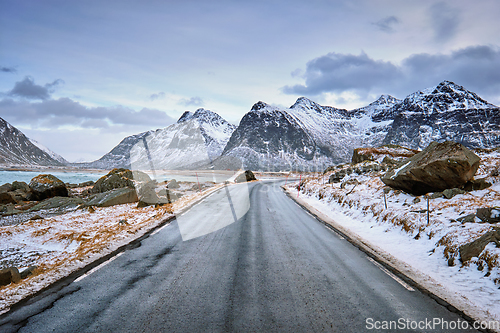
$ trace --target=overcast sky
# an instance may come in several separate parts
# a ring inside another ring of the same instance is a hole
[[[300,96],[305,96],[321,104],[350,109],[367,105],[383,93],[403,98],[412,92],[436,85],[443,80],[451,80],[480,95],[491,103],[500,104],[500,4],[499,0],[407,1],[396,0],[300,1],[291,0],[239,1],[167,1],[102,1],[0,0],[0,116],[28,135],[69,160],[95,160],[110,150],[126,136],[172,124],[185,110],[193,111],[200,107],[215,111],[235,125],[256,101],[288,107]]]

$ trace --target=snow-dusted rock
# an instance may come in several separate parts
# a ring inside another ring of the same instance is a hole
[[[47,198],[51,198],[56,196],[67,197],[68,195],[68,190],[64,182],[54,176],[50,174],[42,174],[33,178],[30,182],[29,186],[31,190],[31,199],[36,201],[40,201]]]
[[[126,187],[114,189],[103,193],[98,193],[94,195],[89,198],[85,205],[90,206],[106,207],[128,203],[133,203],[138,201],[137,192],[133,189]]]
[[[433,142],[425,149],[421,152],[406,160],[402,166],[389,170],[381,179],[385,184],[394,188],[403,190],[408,193],[416,195],[421,195],[430,192],[435,192],[442,191],[446,189],[459,188],[473,178],[479,166],[480,158],[471,151],[462,145],[458,143],[448,141],[441,143]]]
[[[130,170],[122,168],[117,168],[112,170],[106,175],[98,179],[92,189],[90,193],[101,193],[109,191],[114,189],[128,187],[134,189],[133,174]]]

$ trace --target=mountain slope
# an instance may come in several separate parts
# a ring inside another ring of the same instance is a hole
[[[80,166],[108,169],[120,167],[139,169],[188,169],[201,164],[210,164],[211,160],[220,155],[235,126],[229,123],[217,114],[211,111],[203,109],[199,109],[194,113],[187,111],[182,115],[176,123],[162,129],[145,132],[125,138],[112,150],[98,160],[90,163],[80,164]]]
[[[481,148],[496,147],[500,145],[500,109],[496,106],[485,101],[474,93],[467,90],[463,87],[449,81],[443,81],[437,86],[413,93],[404,99],[401,103],[392,108],[395,115],[393,124],[384,140],[384,144],[399,144],[411,148],[423,149],[432,141],[442,141],[449,140],[461,143],[469,148]]]
[[[49,154],[42,150],[34,144],[20,131],[1,118],[0,119],[0,165],[23,165],[30,166],[34,165],[43,166],[61,166],[65,164],[52,158]]]
[[[32,143],[41,150],[48,154],[51,158],[65,165],[68,165],[69,163],[68,161],[58,154],[54,152],[42,144],[37,141],[33,139],[29,138],[29,139],[31,142]]]
[[[223,156],[240,157],[245,168],[269,170],[297,170],[322,171],[327,166],[349,160],[355,147],[377,144],[381,143],[387,132],[387,127],[392,121],[383,117],[374,122],[373,117],[382,113],[395,104],[398,100],[389,96],[383,96],[378,100],[365,108],[349,111],[328,106],[322,106],[304,97],[299,98],[290,108],[282,110],[262,102],[256,103],[252,108],[242,119],[223,152]]]
[[[408,95],[404,100],[399,100],[389,95],[383,95],[368,106],[350,111],[320,105],[304,97],[299,98],[296,103],[286,110],[272,107],[262,102],[256,103],[244,117],[230,139],[222,155],[241,158],[244,168],[267,170],[294,170],[319,171],[330,165],[349,162],[354,148],[360,147],[377,146],[384,144],[396,144],[415,149],[425,148],[431,141],[439,141],[452,140],[473,148],[484,148],[500,146],[500,109],[464,88],[449,81],[444,81],[434,87]]]

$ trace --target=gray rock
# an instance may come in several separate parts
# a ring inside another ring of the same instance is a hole
[[[150,176],[144,172],[136,170],[135,169],[132,173],[133,175],[133,179],[138,182],[150,182],[151,180]]]
[[[477,209],[476,215],[482,222],[489,223],[496,223],[500,222],[500,207],[489,207],[487,208],[481,208]]]
[[[4,269],[0,270],[0,284],[1,286],[10,284],[11,283],[17,283],[21,280],[21,276],[19,273],[18,269],[15,267],[11,267]]]
[[[442,198],[443,196],[443,192],[437,192],[433,193],[430,195],[429,196],[430,199]]]
[[[439,192],[446,189],[459,188],[473,178],[479,166],[480,158],[471,151],[462,145],[451,141],[447,141],[442,143],[433,142],[425,149],[421,152],[408,159],[404,162],[403,166],[389,170],[381,179],[386,185],[416,195],[425,194],[429,192]]]
[[[61,213],[78,208],[78,207],[85,202],[80,198],[58,197],[54,197],[52,198],[46,199],[37,204],[31,208],[26,211],[31,212],[43,210],[51,210],[53,209]]]
[[[12,194],[12,192],[0,192],[0,204],[7,204],[11,203],[16,204],[17,202],[15,198]]]
[[[10,191],[22,190],[22,191],[27,193],[30,192],[30,188],[28,184],[26,182],[22,182],[14,181],[12,184],[12,190]]]
[[[78,187],[82,187],[93,186],[95,184],[94,181],[85,181],[87,182],[83,182],[79,184],[78,183]]]
[[[470,214],[465,216],[457,218],[457,222],[458,221],[462,223],[469,223],[476,222],[475,217],[476,219],[476,214]]]
[[[132,171],[126,169],[120,168],[111,170],[108,174],[100,178],[94,185],[90,193],[103,193],[114,189],[123,188],[127,187],[132,189],[134,188],[133,175]]]
[[[467,191],[473,191],[482,190],[490,187],[492,184],[484,179],[485,178],[482,178],[478,179],[474,179],[467,182],[463,187],[464,190]]]
[[[32,179],[29,185],[32,194],[31,197],[32,200],[39,201],[49,198],[57,196],[64,197],[68,197],[68,190],[65,184],[55,176],[48,174],[42,174],[37,176]]]
[[[455,188],[451,189],[447,189],[443,191],[443,196],[448,199],[450,199],[452,198],[456,195],[465,193],[465,191],[461,189]]]
[[[487,232],[477,239],[467,244],[465,244],[459,247],[460,253],[460,259],[463,264],[469,260],[474,257],[478,257],[483,250],[484,250],[485,246],[491,242],[494,242],[498,247],[500,244],[500,229],[495,229],[495,230]]]
[[[109,191],[102,193],[98,193],[91,196],[85,204],[87,206],[92,206],[105,207],[122,204],[129,203],[133,203],[138,201],[138,197],[135,190],[127,187],[123,188],[120,188]]]
[[[176,180],[177,179],[173,179],[168,182],[167,187],[170,189],[176,189],[180,187]]]
[[[246,171],[235,178],[235,183],[247,182],[255,180],[257,180],[255,176],[251,170],[246,170]]]
[[[7,192],[9,192],[13,190],[12,188],[12,184],[8,183],[6,183],[0,186],[0,193]]]
[[[152,205],[156,204],[160,202],[160,198],[158,196],[155,191],[156,186],[156,182],[155,181],[151,181],[142,184],[138,187],[137,191],[138,197],[142,207],[146,206],[147,205]]]
[[[22,271],[20,273],[20,278],[22,279],[26,278],[31,275],[32,275],[35,270],[38,267],[34,265],[35,266],[30,266]]]

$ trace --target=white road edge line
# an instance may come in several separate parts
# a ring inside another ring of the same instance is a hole
[[[74,282],[78,282],[95,272],[101,268],[105,266],[113,261],[122,255],[125,252],[120,252],[120,253],[108,260],[104,262],[90,270],[86,273],[73,281]]]
[[[379,263],[372,258],[368,256],[368,260],[378,267],[389,276],[401,285],[406,289],[410,291],[415,291],[414,289],[398,277],[392,273],[384,267]]]
[[[334,230],[325,225],[324,226],[325,228],[336,235],[337,235],[338,238],[342,240],[344,240],[344,237],[343,237],[338,233]]]
[[[152,236],[156,234],[162,230],[162,229],[166,228],[169,224],[170,223],[166,223],[165,225],[159,228],[150,234],[150,236]]]

